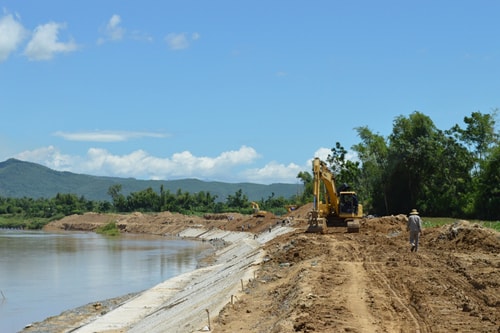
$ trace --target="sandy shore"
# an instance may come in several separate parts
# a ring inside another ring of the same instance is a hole
[[[179,236],[192,239],[209,240],[216,239],[220,242],[225,242],[226,246],[216,251],[213,264],[178,276],[163,282],[146,291],[120,299],[120,304],[109,305],[110,311],[96,311],[86,318],[67,323],[66,327],[59,327],[56,332],[73,332],[82,333],[105,332],[184,332],[210,331],[211,322],[224,306],[237,298],[244,291],[248,282],[253,278],[254,272],[263,257],[262,245],[279,235],[294,230],[287,227],[276,227],[270,232],[261,233],[257,238],[253,233],[228,231],[218,229],[188,228],[178,234]],[[42,332],[34,326],[22,332]],[[92,306],[101,308],[104,304],[97,302]],[[87,307],[92,309],[91,304]]]

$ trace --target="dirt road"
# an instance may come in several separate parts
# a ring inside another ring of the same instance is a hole
[[[228,305],[221,313],[218,321],[213,328],[214,332],[455,332],[500,332],[500,234],[463,222],[451,226],[426,230],[419,252],[411,253],[406,237],[404,216],[365,220],[359,234],[346,234],[343,229],[327,235],[306,234],[299,230],[295,234],[282,236],[267,247],[269,260],[262,265],[257,279],[250,284],[247,294],[234,305]]]

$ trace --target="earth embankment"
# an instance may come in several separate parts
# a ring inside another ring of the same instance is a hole
[[[500,332],[500,233],[463,221],[443,227],[426,229],[418,252],[411,252],[406,231],[406,215],[362,220],[360,234],[350,234],[337,230],[325,235],[306,234],[300,229],[291,234],[280,236],[265,247],[269,260],[261,265],[258,276],[248,294],[235,305],[228,305],[221,313],[213,332],[423,332]]]

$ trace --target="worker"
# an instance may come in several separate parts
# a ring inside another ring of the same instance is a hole
[[[422,225],[422,221],[417,210],[413,208],[411,212],[410,212],[407,224],[407,231],[409,231],[409,237],[411,248],[411,252],[417,252],[418,248],[419,238],[420,235],[423,235]]]

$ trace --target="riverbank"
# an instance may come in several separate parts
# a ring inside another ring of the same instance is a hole
[[[194,228],[187,229],[179,233],[180,237],[208,240],[213,239],[221,239],[229,244],[216,252],[214,264],[189,272],[168,280],[138,295],[114,310],[89,322],[74,330],[75,333],[116,332],[192,332],[210,328],[209,315],[217,316],[221,309],[235,297],[239,297],[240,293],[244,292],[246,284],[253,278],[254,271],[263,258],[263,252],[260,246],[278,235],[292,231],[287,227],[279,227],[266,234],[261,235],[255,239],[253,234],[218,230],[210,230]]]
[[[136,213],[129,215],[113,216],[97,214],[87,214],[87,216],[72,216],[48,225],[46,230],[83,230],[92,231],[102,225],[114,220],[123,232],[142,230],[141,233],[160,234],[167,237],[194,239],[214,244],[216,252],[201,263],[202,268],[170,279],[146,291],[133,295],[129,295],[110,300],[96,302],[68,311],[39,323],[34,323],[22,332],[139,332],[191,332],[210,327],[209,316],[217,316],[221,309],[233,299],[237,299],[253,276],[253,271],[262,259],[263,253],[261,246],[278,235],[292,230],[275,223],[273,219],[266,222],[261,218],[260,222],[244,216],[232,216],[227,219],[221,218],[200,221],[195,218],[173,214],[149,215]],[[253,232],[227,231],[251,227],[254,223]],[[267,232],[259,234],[260,229]],[[201,227],[209,225],[209,229]]]

